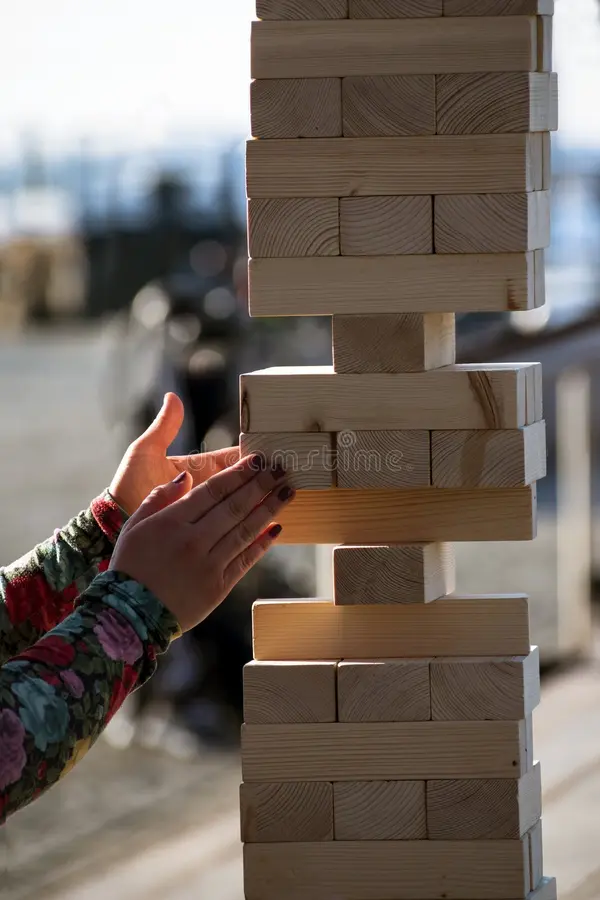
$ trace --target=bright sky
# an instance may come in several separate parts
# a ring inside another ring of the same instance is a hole
[[[255,0],[13,0],[3,14],[3,40],[0,51],[0,153],[14,148],[22,132],[38,132],[47,143],[68,146],[86,136],[105,146],[146,147],[159,144],[167,132],[201,134],[207,130],[246,132],[249,73],[249,26]],[[560,75],[562,137],[570,143],[600,146],[600,5],[597,0],[556,0],[555,35],[555,66]]]

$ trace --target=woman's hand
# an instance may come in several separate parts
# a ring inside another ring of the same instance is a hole
[[[155,488],[172,480],[181,472],[188,471],[193,479],[187,479],[188,488],[204,483],[206,479],[239,461],[239,449],[235,447],[208,453],[177,457],[167,457],[167,450],[177,436],[183,422],[184,414],[183,404],[176,394],[167,393],[163,405],[152,425],[128,448],[109,489],[116,502],[130,516],[136,511],[142,502]]]
[[[267,551],[281,531],[281,526],[272,523],[278,513],[295,495],[283,482],[283,469],[265,469],[259,457],[252,456],[209,478],[205,484],[190,491],[191,475],[184,471],[172,482],[154,490],[123,528],[111,560],[110,568],[125,573],[151,590],[175,616],[184,632],[197,625],[224,599],[238,581]]]

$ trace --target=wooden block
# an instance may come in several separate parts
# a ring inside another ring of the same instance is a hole
[[[535,299],[536,309],[545,305],[546,296],[545,281],[545,254],[544,250],[539,250],[533,252],[534,285],[533,292]],[[540,411],[542,408],[542,392],[540,389],[538,403]],[[541,371],[540,369],[539,378],[541,384]]]
[[[529,842],[530,862],[531,889],[534,890],[539,886],[543,878],[543,848],[542,821],[540,818],[528,833]]]
[[[443,15],[443,0],[349,0],[349,17],[354,19],[421,18]]]
[[[507,488],[528,485],[546,476],[546,430],[544,420],[517,430],[463,431],[432,431],[431,436],[432,468],[432,482],[434,486],[448,488],[501,487]]]
[[[537,20],[533,17],[506,17],[502,18],[470,18],[461,20],[444,18],[282,22],[276,21],[252,22],[251,59],[251,78],[297,78],[340,77],[366,75],[409,75],[503,71],[537,71]]]
[[[556,74],[530,73],[489,73],[485,74],[461,74],[439,75],[436,79],[436,118],[438,134],[490,134],[551,131],[558,129],[558,82]]]
[[[447,16],[513,16],[554,15],[554,0],[443,0],[443,14]]]
[[[271,79],[254,81],[251,86],[251,132],[254,137],[264,139],[287,138],[312,138],[337,137],[342,135],[342,107],[341,78],[315,78],[311,79]]]
[[[555,878],[543,878],[538,888],[533,893],[529,895],[528,900],[557,900],[557,884]]]
[[[507,193],[542,189],[543,147],[536,134],[440,134],[417,137],[328,138],[293,140],[250,140],[247,145],[247,192],[249,197],[319,197],[429,195],[452,193]]]
[[[256,0],[257,15],[258,19],[279,19],[290,20],[313,19],[345,19],[348,15],[348,0]]]
[[[336,661],[307,663],[258,662],[254,660],[244,666],[244,720],[251,724],[336,722]]]
[[[552,183],[552,150],[551,133],[544,133],[538,136],[541,140],[542,154],[542,179],[541,188],[544,190],[550,190]]]
[[[289,782],[280,784],[272,783],[240,784],[241,840],[246,843],[265,842],[333,841],[333,786],[325,782]]]
[[[455,317],[453,313],[406,313],[371,316],[334,316],[332,323],[333,362],[335,372],[339,374],[354,374],[420,372],[455,364]]]
[[[337,719],[341,722],[401,722],[430,721],[431,715],[429,660],[404,660],[344,661],[339,662],[337,688],[338,712]]]
[[[516,194],[443,195],[434,197],[435,253],[507,253],[540,249],[550,245],[550,191],[536,191]]]
[[[532,364],[489,364],[481,365],[460,364],[420,373],[345,375],[336,374],[330,366],[276,367],[240,376],[242,428],[244,432],[335,432],[343,430],[462,429],[493,429],[516,428],[526,424],[526,373]]]
[[[467,489],[417,488],[384,490],[376,489],[313,491],[300,491],[294,501],[277,517],[284,529],[278,540],[282,544],[355,544],[361,542],[375,544],[448,541],[505,541],[532,540],[536,534],[536,491],[534,485],[523,488],[499,489]]]
[[[364,782],[339,782],[334,785],[334,817],[335,841],[382,841],[423,840],[427,839],[425,805],[425,781],[368,781]]]
[[[527,310],[543,304],[544,296],[537,298],[544,281],[536,278],[534,253],[517,254],[401,256],[298,260],[249,260],[250,310],[252,316],[285,316],[355,314],[366,315],[441,312],[481,312]]]
[[[528,601],[525,595],[503,595],[466,597],[452,596],[431,604],[353,606],[337,606],[328,601],[257,601],[253,607],[253,637],[255,659],[305,660],[331,658],[341,659],[426,658],[456,654],[463,656],[491,656],[526,655],[529,651]]]
[[[251,257],[295,257],[338,256],[340,251],[339,203],[337,199],[329,198],[305,198],[301,199],[257,199],[248,201],[248,226],[249,252]]]
[[[342,488],[401,488],[430,486],[431,482],[431,459],[430,432],[422,430],[380,431],[347,431],[337,434],[337,487]]]
[[[537,45],[538,60],[537,69],[541,72],[551,72],[553,67],[553,19],[551,15],[538,16],[537,23],[538,30]]]
[[[242,769],[245,782],[328,781],[363,781],[471,778],[517,778],[526,772],[524,722],[421,722],[383,723],[369,722],[302,725],[242,725]]]
[[[240,434],[240,448],[242,456],[257,454],[270,464],[283,466],[286,472],[286,484],[296,489],[308,489],[315,490],[333,488],[335,484],[336,465],[335,458],[335,435],[320,433],[316,434],[300,433],[272,433],[268,434]]]
[[[483,720],[498,719],[511,720],[528,718],[540,701],[539,649],[535,646],[528,655],[502,659],[495,658],[437,659],[431,662],[432,720]]]
[[[519,779],[485,779],[431,780],[427,782],[427,832],[429,840],[479,840],[518,839],[527,833],[540,818],[542,803],[540,766],[537,762],[534,767]]]
[[[373,75],[345,77],[342,81],[343,113],[343,134],[348,137],[393,136],[404,135],[432,135],[436,133],[435,75]]]
[[[333,553],[334,603],[341,606],[356,605],[429,603],[455,591],[455,561],[452,545],[447,543],[430,543],[387,546],[336,546]]]
[[[404,254],[431,254],[433,250],[433,207],[432,198],[428,196],[408,196],[404,197],[344,197],[340,203],[340,232],[341,254],[347,256],[382,256]]]

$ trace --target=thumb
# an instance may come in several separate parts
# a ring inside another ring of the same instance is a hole
[[[166,452],[168,448],[177,436],[182,425],[184,417],[184,408],[181,399],[175,394],[170,392],[165,395],[162,406],[153,422],[141,436],[136,443],[139,445],[144,443],[151,444]]]
[[[149,494],[125,525],[129,528],[137,524],[164,509],[187,494],[192,485],[192,479],[189,472],[183,471],[170,482],[156,488]]]

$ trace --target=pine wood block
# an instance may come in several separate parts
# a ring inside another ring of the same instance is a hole
[[[530,830],[541,817],[542,797],[540,764],[537,764],[519,779],[481,779],[431,780],[427,782],[427,833],[430,840],[453,840],[464,841],[510,839],[519,839]]]
[[[416,780],[466,778],[517,778],[526,772],[526,756],[524,722],[419,722],[385,723],[368,722],[301,725],[242,725],[242,769],[244,782],[324,781],[328,782],[347,781]]]
[[[554,11],[554,0],[443,0],[443,14],[447,16],[516,16],[553,15]]]
[[[533,891],[541,884],[543,877],[543,846],[542,821],[540,818],[528,833],[529,842],[530,862],[529,866],[531,879],[530,886]]]
[[[425,804],[425,781],[368,781],[364,782],[339,782],[333,785],[334,795],[334,817],[335,841],[388,841],[423,840],[427,838]]]
[[[538,888],[528,896],[528,900],[557,900],[557,884],[555,878],[543,878]]]
[[[549,190],[552,183],[552,152],[551,133],[544,133],[538,137],[540,137],[542,142],[542,177],[541,190]]]
[[[249,253],[251,257],[295,257],[338,256],[340,251],[339,200],[332,198],[310,198],[288,199],[257,199],[248,201],[248,225]]]
[[[420,18],[443,15],[443,0],[349,0],[349,18],[360,19]]]
[[[454,595],[434,603],[402,605],[338,606],[329,601],[257,601],[253,607],[253,641],[255,658],[269,660],[354,659],[427,658],[454,654],[462,656],[492,656],[525,655],[530,652],[528,603],[526,595],[501,595],[469,597]]]
[[[392,136],[405,135],[432,135],[436,133],[435,75],[372,75],[368,76],[350,76],[342,79],[343,134],[348,137]]]
[[[336,470],[335,457],[335,435],[323,433],[310,434],[306,433],[271,433],[267,434],[240,434],[240,450],[242,456],[257,454],[267,463],[282,466],[286,472],[286,484],[295,489],[303,489],[320,490],[334,487]]]
[[[544,268],[537,265],[535,253],[474,255],[442,254],[350,258],[274,259],[249,260],[250,310],[252,316],[328,315],[353,314],[370,315],[412,313],[527,310],[544,304]]]
[[[541,72],[551,72],[553,67],[553,19],[551,15],[538,16],[537,23],[538,31],[537,44],[538,60],[537,69]]]
[[[546,430],[544,420],[516,430],[464,431],[432,431],[431,436],[432,468],[432,484],[437,487],[452,488],[495,487],[500,488],[517,487],[533,483],[546,476]]]
[[[522,192],[543,189],[544,146],[540,134],[444,134],[409,137],[328,138],[293,140],[250,140],[247,145],[247,193],[250,198],[381,196]]]
[[[496,900],[501,897],[524,898],[528,892],[529,868],[526,841],[454,842],[423,841],[340,841],[306,844],[248,844],[244,850],[245,891],[247,900],[329,900],[336,897],[345,900],[391,900],[397,898],[428,900],[435,898],[476,898],[480,900]]]
[[[343,661],[339,663],[337,687],[338,711],[337,719],[341,722],[396,722],[429,721],[431,717],[431,708],[429,660],[399,660]]]
[[[254,81],[251,86],[251,126],[253,137],[262,139],[338,137],[342,135],[342,102],[341,79],[333,78],[301,79],[263,79]]]
[[[535,646],[528,655],[510,658],[459,658],[437,659],[431,662],[431,687],[432,719],[437,720],[456,720],[526,719],[540,702],[539,650]]]
[[[366,315],[334,316],[332,324],[333,363],[335,372],[339,374],[359,374],[420,372],[455,364],[455,317],[453,313],[406,313],[371,316]]]
[[[247,723],[258,724],[270,724],[336,722],[336,661],[301,662],[292,664],[283,662],[260,662],[253,660],[244,666],[244,718]]]
[[[435,253],[507,253],[540,249],[550,245],[550,191],[536,191],[528,193],[510,194],[437,195],[434,200],[435,222]]]
[[[342,488],[401,488],[430,486],[431,482],[431,458],[430,433],[423,430],[342,432],[337,435],[337,487]]]
[[[287,22],[262,21],[252,22],[251,56],[251,78],[303,78],[384,75],[425,75],[455,72],[536,71],[538,63],[538,33],[536,17],[473,18],[461,19],[441,18]]]
[[[284,528],[278,540],[282,544],[355,544],[360,542],[374,544],[448,541],[503,541],[532,540],[536,534],[536,491],[535,485],[522,488],[500,489],[445,489],[439,488],[377,489],[310,491],[300,491],[292,503],[277,518]]]
[[[336,374],[330,366],[276,367],[240,376],[242,432],[321,432],[420,429],[492,429],[517,428],[525,424],[527,419],[526,396],[527,380],[532,377],[533,364],[461,364],[414,374]]]
[[[290,782],[281,784],[271,783],[244,783],[240,785],[241,840],[247,843],[266,842],[300,842],[331,841],[334,833],[333,810],[333,786],[325,782]]]
[[[427,544],[404,544],[388,546],[336,546],[333,553],[334,601],[338,606],[381,604],[400,604],[427,603],[452,593],[455,589],[455,561],[452,545],[447,543],[431,543]]]
[[[340,234],[341,254],[345,256],[383,256],[403,254],[431,254],[433,250],[433,207],[432,198],[428,196],[407,196],[403,197],[344,197],[340,203]]]
[[[348,15],[348,0],[256,0],[257,18],[264,19],[301,20],[306,19],[345,19]]]

